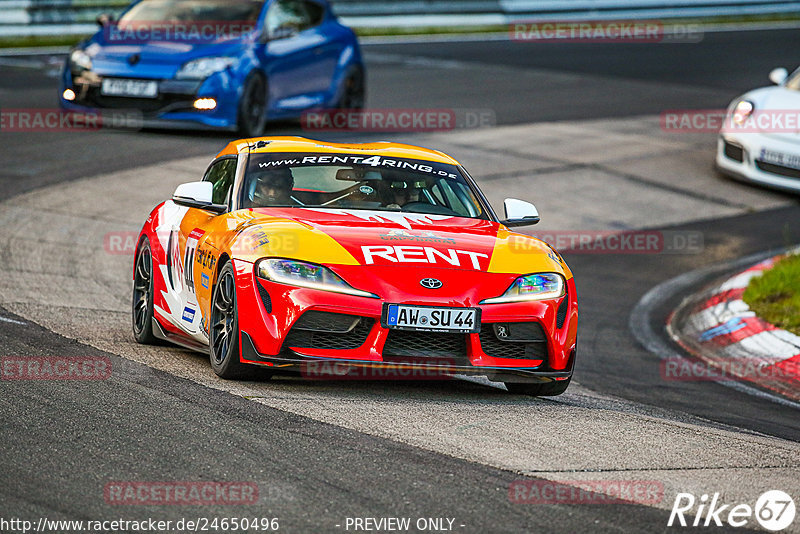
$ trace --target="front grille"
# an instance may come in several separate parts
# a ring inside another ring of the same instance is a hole
[[[295,322],[284,342],[284,347],[338,350],[355,349],[360,347],[365,343],[374,323],[374,319],[350,315],[316,311],[308,311]]]
[[[79,97],[76,103],[91,107],[107,109],[130,110],[135,110],[145,113],[155,114],[170,111],[194,111],[193,104],[198,85],[181,84],[169,80],[161,82],[157,98],[146,98],[111,96],[101,94],[100,85],[91,85],[85,86],[73,78],[73,84]],[[86,90],[85,95],[83,91],[84,86]]]
[[[145,98],[123,97],[101,95],[98,90],[92,91],[90,90],[85,101],[93,107],[108,109],[130,109],[153,113],[169,111],[186,111],[193,110],[193,98],[188,98],[184,95],[161,94],[156,98]]]
[[[482,349],[487,356],[499,358],[524,359],[547,359],[547,339],[544,330],[538,322],[518,322],[516,323],[484,323],[479,337]]]
[[[770,173],[791,178],[800,178],[800,169],[797,169],[769,163],[760,160],[756,160],[756,166],[761,170]]]
[[[386,342],[383,351],[383,361],[395,361],[399,358],[419,358],[424,358],[426,363],[439,363],[435,360],[443,360],[452,365],[468,365],[466,334],[410,331],[404,330],[389,330]]]
[[[743,148],[739,146],[730,143],[724,140],[724,153],[727,158],[737,161],[741,163],[744,159],[743,152]]]
[[[358,316],[316,311],[309,311],[302,315],[294,324],[294,328],[305,330],[309,330],[336,333],[346,333],[351,331],[362,318]]]

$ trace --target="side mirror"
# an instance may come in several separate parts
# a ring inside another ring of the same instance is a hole
[[[785,81],[789,74],[786,68],[776,68],[769,72],[769,78],[774,84],[779,85]]]
[[[201,209],[211,211],[217,213],[223,213],[227,211],[227,206],[220,204],[214,204],[212,200],[213,192],[213,183],[200,181],[181,184],[176,189],[172,199],[174,203],[183,206]]]
[[[509,227],[532,225],[536,224],[540,221],[540,217],[538,211],[534,205],[528,202],[511,198],[504,199],[505,220],[499,221],[503,224]]]
[[[103,13],[97,16],[95,20],[99,27],[104,27],[106,26],[115,20],[113,14]]]

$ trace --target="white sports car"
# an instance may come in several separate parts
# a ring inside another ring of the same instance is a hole
[[[753,90],[733,100],[728,108],[724,124],[719,134],[716,158],[717,168],[723,173],[733,178],[757,183],[771,187],[800,193],[800,67],[790,75],[785,68],[777,68],[770,72],[769,79],[777,85]]]

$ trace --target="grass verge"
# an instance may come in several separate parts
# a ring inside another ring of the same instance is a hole
[[[770,269],[764,272],[762,276],[753,278],[745,291],[743,299],[758,316],[768,322],[778,327],[800,335],[800,253],[786,257],[778,262]]]
[[[461,34],[500,34],[509,32],[509,24],[501,25],[472,25],[412,26],[366,27],[352,26],[357,35],[364,37],[386,37],[427,36]],[[701,31],[705,26],[717,26],[729,24],[759,24],[800,22],[800,15],[793,13],[779,13],[775,14],[761,14],[696,18],[684,18],[660,19],[665,28],[690,24],[698,24]],[[36,35],[32,36],[18,36],[0,37],[0,48],[12,48],[66,46],[74,45],[90,35]],[[536,21],[535,17],[523,17],[519,20]],[[640,20],[655,20],[657,19],[645,17]],[[579,20],[591,20],[590,15]],[[555,20],[550,22],[560,22]]]
[[[42,36],[29,36],[7,37],[0,37],[0,48],[18,48],[41,47],[73,46],[88,36],[84,35],[46,35]]]

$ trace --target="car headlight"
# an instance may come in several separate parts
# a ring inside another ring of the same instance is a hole
[[[754,105],[751,101],[745,100],[740,100],[735,106],[732,111],[731,117],[734,122],[739,125],[743,125],[753,112],[754,110]]]
[[[500,296],[483,300],[479,304],[488,304],[544,300],[558,298],[565,294],[565,283],[564,279],[561,275],[554,273],[534,273],[517,278],[504,294]]]
[[[266,258],[259,261],[256,266],[256,273],[261,278],[279,283],[364,297],[380,298],[372,293],[356,289],[351,286],[331,270],[323,266],[311,263],[288,259],[278,258]]]
[[[236,59],[231,57],[207,57],[190,61],[184,64],[176,74],[176,78],[181,79],[192,79],[199,80],[204,79],[214,73],[222,71],[236,63]]]
[[[73,72],[78,72],[92,69],[92,61],[90,56],[84,50],[76,49],[71,52],[70,57],[70,67]]]

